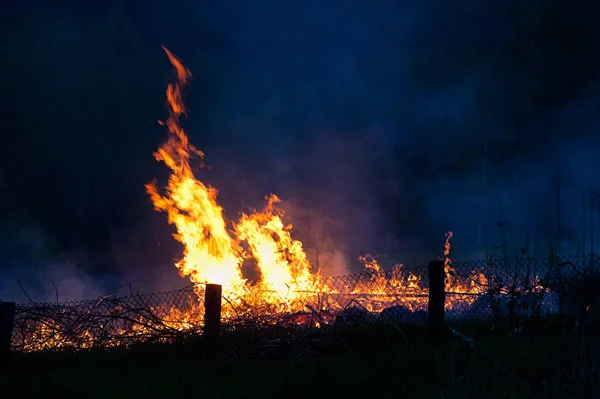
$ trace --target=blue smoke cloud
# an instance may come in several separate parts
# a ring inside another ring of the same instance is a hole
[[[229,1],[221,2],[109,2],[37,8],[36,1],[22,2],[12,12],[20,17],[3,28],[2,43],[11,55],[0,80],[4,92],[16,93],[3,119],[20,138],[11,154],[19,152],[20,172],[5,170],[3,177],[12,191],[42,181],[36,190],[23,189],[16,222],[41,225],[58,247],[84,247],[127,264],[168,263],[181,251],[172,241],[164,216],[154,214],[142,186],[153,177],[164,179],[166,172],[150,155],[167,134],[153,123],[165,114],[160,109],[169,66],[158,44],[165,44],[189,66],[195,78],[188,93],[189,118],[184,124],[193,142],[206,152],[210,168],[197,174],[220,190],[220,199],[232,219],[249,207],[259,207],[264,196],[272,191],[284,198],[284,207],[299,220],[328,221],[332,258],[350,260],[360,253],[387,253],[403,263],[420,262],[440,254],[446,230],[455,231],[452,252],[455,258],[480,258],[505,241],[510,254],[528,244],[531,255],[544,256],[560,237],[563,253],[584,251],[583,220],[589,221],[590,210],[598,214],[600,200],[592,210],[582,197],[598,189],[598,72],[600,65],[598,7],[590,2],[503,2],[501,6],[478,2],[306,1]],[[315,227],[296,221],[299,236]],[[114,236],[131,238],[115,250]],[[54,205],[39,205],[34,199],[44,196]]]

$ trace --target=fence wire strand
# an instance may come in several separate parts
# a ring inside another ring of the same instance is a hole
[[[428,293],[428,266],[420,266],[327,278],[317,289],[290,291],[289,295],[256,287],[246,287],[234,295],[224,294],[222,300],[222,325],[224,334],[241,330],[252,331],[259,335],[274,328],[310,332],[322,327],[364,326],[377,323],[427,324]],[[172,291],[148,294],[133,293],[125,297],[105,296],[90,301],[17,304],[12,341],[13,350],[25,352],[68,348],[74,349],[125,346],[142,342],[166,342],[187,336],[201,334],[203,327],[205,285],[200,284]],[[600,304],[600,274],[598,257],[581,256],[577,257],[515,260],[491,259],[452,263],[446,275],[446,320],[511,319],[558,313],[582,313]]]

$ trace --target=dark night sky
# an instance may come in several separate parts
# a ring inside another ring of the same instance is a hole
[[[185,100],[191,112],[184,125],[193,143],[204,151],[210,168],[199,172],[199,177],[220,189],[220,200],[231,218],[249,207],[260,207],[262,198],[271,191],[281,196],[303,239],[318,225],[329,231],[331,256],[352,259],[359,253],[386,253],[407,264],[439,252],[446,230],[455,231],[453,254],[479,259],[505,238],[512,253],[529,239],[531,254],[544,257],[560,235],[562,252],[582,252],[582,194],[600,191],[598,150],[600,143],[600,24],[600,4],[591,0],[473,1],[310,0],[298,1],[68,1],[23,0],[1,3],[0,41],[3,52],[0,68],[2,153],[0,175],[0,267],[6,274],[31,275],[40,285],[59,278],[69,290],[88,297],[95,282],[112,275],[118,281],[134,277],[152,279],[173,268],[172,259],[181,255],[164,215],[154,212],[143,185],[155,177],[164,182],[168,171],[151,156],[168,133],[155,122],[165,117],[164,91],[172,69],[160,47],[162,43],[182,59],[195,76]]]

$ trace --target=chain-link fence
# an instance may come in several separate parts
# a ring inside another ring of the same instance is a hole
[[[482,261],[458,262],[452,264],[447,274],[446,289],[446,320],[454,320],[493,319],[497,322],[502,321],[515,321],[537,315],[544,316],[558,313],[578,315],[600,305],[600,264],[598,256],[577,256],[558,258],[514,259],[508,260],[491,258]]]
[[[223,289],[221,310],[222,330],[224,334],[240,331],[250,331],[259,336],[275,329],[295,333],[323,328],[380,323],[424,324],[428,323],[429,291],[429,266],[411,268],[395,267],[390,270],[321,279],[299,285],[289,284],[276,287],[250,286]],[[174,291],[151,294],[132,293],[125,297],[105,296],[92,301],[57,303],[33,303],[17,305],[12,338],[12,350],[29,351],[66,348],[112,347],[141,342],[163,342],[203,332],[205,285],[194,285]],[[490,259],[473,262],[440,263],[445,269],[445,317],[447,321],[505,320],[556,313],[581,314],[600,304],[600,274],[598,258],[583,257],[519,260]]]
[[[13,329],[12,346],[13,350],[32,351],[67,348],[109,347],[132,344],[137,342],[166,341],[182,333],[190,333],[199,332],[202,325],[203,305],[202,290],[190,286],[175,291],[146,294],[134,294],[124,297],[106,296],[93,300],[74,302],[36,303],[20,304],[16,306]]]

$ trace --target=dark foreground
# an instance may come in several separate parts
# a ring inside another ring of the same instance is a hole
[[[519,334],[507,328],[491,330],[485,326],[456,326],[454,330],[464,335],[450,334],[438,342],[430,340],[423,330],[406,328],[402,330],[394,326],[333,332],[318,345],[297,349],[274,345],[270,348],[251,352],[226,352],[216,366],[207,366],[200,343],[142,345],[125,350],[21,354],[16,354],[9,370],[2,375],[0,382],[0,397],[5,398],[175,398],[184,397],[207,398],[525,398],[600,398],[600,330],[597,322],[575,322],[557,318],[525,326]]]

